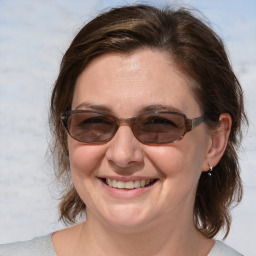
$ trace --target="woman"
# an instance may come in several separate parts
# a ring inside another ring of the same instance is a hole
[[[86,220],[68,228],[31,241],[4,246],[0,250],[3,255],[116,255],[176,255],[242,255],[236,251],[213,238],[220,230],[225,229],[228,236],[231,222],[230,206],[241,200],[242,190],[236,149],[240,143],[242,123],[247,121],[244,110],[242,89],[231,67],[221,39],[205,24],[187,10],[161,10],[145,5],[138,5],[113,9],[97,17],[82,28],[63,57],[59,75],[52,93],[50,121],[54,138],[53,149],[57,167],[57,176],[64,186],[63,194],[60,206],[60,219],[67,223],[74,223],[86,213]]]

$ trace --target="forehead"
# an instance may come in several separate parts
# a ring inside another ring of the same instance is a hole
[[[84,102],[89,102],[93,104],[106,106],[114,110],[111,112],[123,112],[119,114],[126,115],[136,114],[140,109],[144,108],[148,105],[170,105],[188,115],[201,112],[199,106],[189,85],[191,82],[177,67],[170,58],[162,52],[150,50],[142,50],[129,54],[110,53],[97,57],[91,61],[78,78],[76,82],[72,108],[76,108],[80,104]]]

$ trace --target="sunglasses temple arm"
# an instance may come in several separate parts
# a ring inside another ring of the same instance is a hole
[[[194,129],[196,127],[206,119],[206,115],[204,115],[202,116],[191,120],[191,129]]]

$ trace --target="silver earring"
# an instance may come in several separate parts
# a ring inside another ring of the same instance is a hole
[[[210,168],[209,172],[208,170],[208,175],[211,176],[212,175],[213,167],[209,164],[208,164]]]

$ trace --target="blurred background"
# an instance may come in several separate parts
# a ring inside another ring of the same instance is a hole
[[[96,0],[92,1],[88,0],[34,0],[0,0],[0,243],[24,240],[50,233],[64,226],[58,220],[58,189],[54,183],[53,168],[47,152],[50,139],[48,123],[48,109],[51,90],[58,73],[60,61],[65,51],[73,38],[82,26],[100,12],[107,10],[112,7],[136,3],[150,3],[160,7],[168,5],[192,7],[196,8],[206,16],[214,30],[224,39],[235,71],[244,89],[246,106],[250,121],[250,126],[243,144],[243,149],[240,153],[242,176],[244,183],[244,198],[241,204],[233,210],[233,223],[231,231],[225,242],[246,255],[256,255],[254,248],[256,228],[256,124],[255,120],[256,110],[256,0],[230,0],[222,1],[198,0],[176,1],[158,0],[152,1]]]

